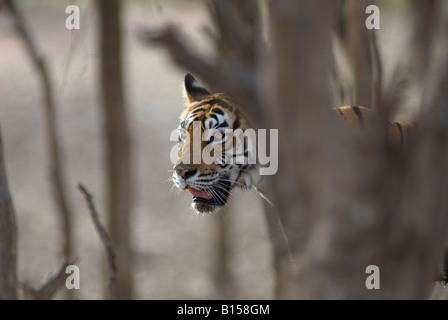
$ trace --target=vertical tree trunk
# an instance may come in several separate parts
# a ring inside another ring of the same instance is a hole
[[[230,252],[229,235],[229,221],[227,217],[229,209],[225,208],[221,213],[214,217],[217,225],[216,226],[215,250],[214,251],[216,255],[213,270],[213,280],[215,287],[215,291],[214,298],[219,299],[231,299],[235,297],[236,291],[234,278],[231,273],[229,265]]]
[[[9,189],[7,179],[1,134],[0,135],[0,300],[11,299],[17,299],[17,231],[15,219],[15,214]]]
[[[117,273],[119,299],[130,299],[132,295],[132,255],[130,247],[129,224],[129,219],[131,204],[131,173],[130,162],[131,158],[130,137],[128,126],[128,118],[123,89],[122,66],[121,23],[122,0],[100,0],[100,29],[101,73],[102,97],[104,121],[104,135],[106,142],[106,148],[105,161],[107,169],[107,204],[109,216],[109,230],[112,242],[116,251],[118,275]]]
[[[329,30],[334,18],[336,2],[320,0],[288,1],[269,1],[271,39],[272,43],[266,86],[263,91],[268,94],[266,106],[270,127],[279,129],[279,171],[267,182],[283,224],[290,247],[290,254],[284,254],[280,261],[282,270],[279,288],[282,298],[298,298],[297,268],[307,240],[313,216],[309,210],[316,199],[309,193],[315,186],[316,175],[321,176],[324,171],[319,166],[322,154],[318,144],[322,139],[323,121],[326,108],[331,105],[328,73],[331,68],[331,48],[329,38]]]

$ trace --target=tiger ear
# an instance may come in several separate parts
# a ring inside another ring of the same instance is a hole
[[[196,102],[201,101],[210,96],[211,94],[205,87],[194,78],[191,74],[187,73],[184,80],[185,95],[189,104]]]

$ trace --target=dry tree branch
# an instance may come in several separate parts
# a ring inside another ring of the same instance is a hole
[[[72,214],[67,199],[65,184],[65,178],[63,168],[61,161],[61,150],[59,146],[59,131],[57,125],[57,120],[55,112],[56,106],[49,72],[44,58],[32,36],[26,21],[14,0],[6,0],[5,3],[14,20],[16,29],[25,46],[40,79],[44,96],[44,114],[46,122],[46,133],[47,145],[49,156],[50,178],[53,195],[55,201],[60,215],[60,221],[62,225],[63,243],[63,255],[66,260],[70,259],[71,251],[71,218]]]
[[[74,264],[75,260],[71,262],[65,262],[60,268],[57,273],[50,278],[47,282],[38,289],[31,288],[25,285],[25,292],[31,300],[47,300],[51,299],[54,294],[56,293],[59,288],[63,286],[68,276],[65,271],[68,266]]]
[[[3,147],[1,135],[0,136],[0,300],[11,299],[17,299],[17,231],[14,208],[8,185],[3,152]]]
[[[106,230],[99,220],[99,215],[95,207],[92,196],[86,188],[82,184],[78,184],[78,188],[84,196],[87,203],[91,218],[98,233],[105,249],[107,255],[107,259],[109,268],[109,284],[111,295],[111,299],[115,300],[118,299],[117,269],[116,260],[114,250],[108,234]]]
[[[212,63],[199,56],[188,48],[182,39],[176,27],[169,26],[161,30],[157,31],[150,30],[146,28],[141,28],[138,33],[138,36],[143,43],[147,45],[158,45],[165,48],[170,54],[174,62],[179,66],[188,70],[199,77],[209,85],[214,92],[226,92],[229,96],[238,98],[240,104],[244,105],[246,113],[251,118],[256,120],[258,112],[257,106],[252,102],[256,101],[257,93],[257,76],[255,70],[240,66],[236,67],[227,67],[223,64],[219,62]]]
[[[229,0],[230,1],[209,0],[208,5],[210,14],[216,26],[216,30],[219,34],[216,45],[221,55],[224,55],[228,60],[233,57],[238,59],[237,64],[253,67],[256,63],[257,50],[260,45],[259,20],[257,3],[253,1]]]

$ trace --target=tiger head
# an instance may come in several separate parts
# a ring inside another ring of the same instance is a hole
[[[178,143],[179,149],[173,172],[173,180],[175,185],[183,190],[188,189],[193,196],[192,207],[199,213],[211,213],[226,205],[231,191],[234,187],[247,188],[254,187],[260,182],[257,163],[249,160],[253,153],[250,146],[247,142],[247,135],[238,137],[232,132],[244,132],[250,128],[246,117],[238,106],[231,101],[224,93],[212,94],[191,75],[187,74],[184,81],[185,94],[187,105],[180,118]],[[208,161],[204,158],[204,154],[210,154]],[[239,161],[234,160],[239,157]]]

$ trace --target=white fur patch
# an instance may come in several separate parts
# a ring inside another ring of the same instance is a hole
[[[245,174],[244,178],[246,187],[250,189],[252,187],[256,187],[260,182],[261,178],[258,172],[258,168],[257,170],[251,170],[247,173]]]

